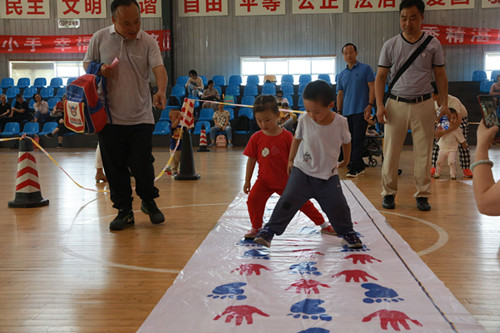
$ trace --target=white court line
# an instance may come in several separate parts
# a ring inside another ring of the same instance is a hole
[[[380,213],[385,214],[389,214],[397,216],[406,218],[420,222],[427,225],[436,230],[438,234],[438,239],[436,243],[430,247],[424,250],[417,252],[418,256],[422,256],[433,252],[444,246],[448,241],[449,237],[446,231],[441,227],[428,221],[418,218],[398,213],[385,211],[380,211]]]

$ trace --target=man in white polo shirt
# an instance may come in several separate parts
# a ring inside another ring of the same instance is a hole
[[[384,161],[382,167],[383,207],[387,209],[395,209],[395,198],[398,188],[398,168],[400,155],[408,129],[412,132],[414,159],[414,182],[418,191],[414,194],[418,210],[429,211],[431,207],[428,202],[430,191],[431,177],[429,171],[431,167],[431,157],[433,142],[434,126],[436,115],[431,94],[433,90],[431,83],[433,73],[440,93],[442,109],[442,114],[449,115],[447,98],[448,94],[447,77],[445,69],[445,60],[441,46],[437,38],[432,38],[430,42],[409,67],[396,82],[385,106],[383,100],[386,81],[390,70],[391,80],[410,56],[424,41],[429,36],[420,29],[424,16],[425,3],[421,0],[403,0],[400,5],[400,24],[402,33],[386,41],[381,51],[375,83],[378,122],[385,123]]]
[[[132,191],[130,177],[130,171],[135,179],[136,192],[142,200],[141,210],[149,216],[152,223],[157,224],[165,221],[164,214],[157,208],[154,198],[159,197],[159,191],[154,185],[154,174],[152,148],[152,133],[154,129],[154,121],[152,106],[162,109],[166,106],[166,93],[167,75],[158,45],[155,40],[141,29],[140,7],[136,0],[112,0],[111,11],[113,25],[100,30],[93,35],[84,59],[84,68],[87,69],[90,65],[103,64],[98,74],[106,77],[106,87],[104,92],[101,85],[99,91],[101,101],[106,103],[110,114],[107,125],[99,134],[99,142],[105,171],[109,182],[113,206],[119,210],[118,214],[109,226],[111,230],[121,230],[135,223],[132,209]],[[152,98],[149,87],[151,69],[155,75],[158,91]]]

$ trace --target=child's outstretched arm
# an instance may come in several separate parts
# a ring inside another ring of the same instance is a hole
[[[294,137],[291,145],[288,162],[287,173],[290,174],[293,166],[293,162],[298,150],[301,140],[302,139],[297,139]]]
[[[248,194],[250,192],[251,186],[251,180],[256,163],[256,159],[249,157],[248,158],[246,167],[245,178],[245,182],[243,188],[244,193]]]
[[[348,144],[342,144],[342,147],[344,160],[339,163],[338,166],[340,168],[346,168],[350,161],[351,149],[351,143],[346,143]]]

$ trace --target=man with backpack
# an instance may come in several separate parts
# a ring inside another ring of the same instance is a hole
[[[98,74],[105,78],[105,87],[102,83],[99,90],[101,102],[107,105],[109,116],[108,123],[98,135],[105,173],[109,182],[113,207],[118,209],[118,214],[109,226],[111,230],[121,230],[135,223],[132,208],[132,189],[130,179],[130,174],[134,175],[136,191],[142,201],[141,210],[148,215],[153,225],[165,222],[165,217],[156,205],[154,199],[159,196],[159,191],[154,185],[154,173],[152,149],[152,133],[154,129],[153,105],[159,109],[164,109],[166,104],[166,94],[167,74],[157,42],[141,29],[140,7],[136,0],[113,0],[111,4],[112,21],[113,25],[98,31],[93,35],[84,59],[85,70],[93,63],[102,64]],[[155,75],[158,91],[151,100],[149,85],[151,69]]]

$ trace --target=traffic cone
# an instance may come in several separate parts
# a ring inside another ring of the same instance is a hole
[[[39,182],[35,156],[34,157],[33,145],[30,139],[24,139],[20,140],[18,158],[16,189],[15,199],[7,204],[9,208],[29,208],[45,206],[49,205],[49,200],[42,198]]]
[[[205,127],[206,126],[202,125],[200,134],[199,147],[198,152],[207,152],[211,151],[207,148],[207,140]]]
[[[182,143],[180,162],[180,169],[179,173],[175,176],[174,180],[196,180],[200,178],[200,175],[196,174],[195,172],[193,154],[191,138],[189,131],[184,129],[182,137],[183,142]]]

